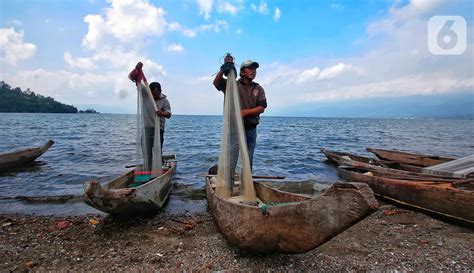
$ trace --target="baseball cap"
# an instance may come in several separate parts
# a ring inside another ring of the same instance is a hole
[[[240,69],[241,69],[245,68],[250,67],[258,68],[259,66],[258,62],[255,62],[251,60],[247,60],[245,61],[241,64]]]

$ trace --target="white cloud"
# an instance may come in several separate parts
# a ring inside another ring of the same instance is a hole
[[[267,3],[263,0],[261,0],[259,5],[258,7],[254,5],[251,7],[255,10],[253,11],[256,11],[262,14],[268,14],[268,7]]]
[[[224,20],[217,20],[212,24],[207,24],[198,26],[191,29],[189,28],[182,27],[179,23],[175,22],[169,24],[169,30],[172,31],[176,31],[181,33],[185,36],[190,38],[194,38],[195,37],[200,33],[208,31],[212,31],[217,33],[228,29],[228,23]]]
[[[218,0],[216,10],[220,13],[229,13],[233,15],[236,15],[239,11],[243,9],[243,6],[239,2],[235,4],[228,2],[229,1]]]
[[[213,0],[197,0],[197,2],[199,10],[199,14],[204,16],[204,17],[206,20],[210,18],[210,14],[212,10],[213,2]]]
[[[274,11],[273,19],[276,21],[280,21],[279,20],[281,17],[281,11],[279,7],[276,7]]]
[[[331,79],[336,77],[342,74],[343,72],[348,71],[352,69],[352,65],[349,64],[339,63],[338,64],[330,67],[325,68],[320,74],[318,77],[318,79],[322,80],[327,79]]]
[[[22,22],[19,20],[12,20],[12,24],[20,26],[22,25]]]
[[[29,59],[35,55],[37,49],[36,45],[30,43],[26,43],[23,41],[24,31],[17,32],[12,28],[0,28],[0,57],[2,61],[8,64],[15,65],[17,61]]]
[[[83,40],[83,45],[89,48],[96,48],[108,35],[123,42],[136,43],[136,40],[146,36],[157,35],[161,35],[165,32],[167,25],[165,18],[165,12],[162,8],[158,8],[152,5],[146,0],[128,1],[114,0],[110,0],[111,8],[105,8],[101,14],[90,14],[85,17],[84,21],[89,24],[88,32]]]
[[[302,82],[309,81],[309,80],[317,78],[320,74],[321,72],[320,68],[316,67],[309,69],[303,71],[297,79],[298,82]]]
[[[167,51],[171,52],[175,52],[180,53],[184,51],[184,49],[182,45],[180,44],[173,43],[169,45],[168,44]]]
[[[336,78],[344,72],[348,71],[353,70],[352,65],[348,64],[345,64],[341,62],[333,66],[327,67],[322,70],[318,67],[316,67],[302,71],[298,78],[297,77],[297,82],[304,82],[314,80],[324,80]]]
[[[87,58],[76,58],[75,60],[69,52],[65,52],[64,55],[64,59],[68,65],[72,68],[91,69],[95,68],[95,64],[94,63],[91,59]]]

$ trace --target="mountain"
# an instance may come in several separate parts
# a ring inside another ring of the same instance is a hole
[[[23,91],[19,88],[13,88],[1,80],[0,85],[0,112],[12,112],[35,113],[76,113],[78,112],[77,108],[71,105],[67,105],[56,101],[50,97],[45,97],[35,93],[29,89]]]
[[[287,115],[291,112],[291,116],[335,117],[351,117],[360,118],[364,117],[375,118],[474,118],[474,94],[473,92],[445,95],[435,95],[382,98],[363,99],[359,100],[314,103],[310,104],[299,105],[293,109],[288,108],[276,112],[272,112],[273,115]]]

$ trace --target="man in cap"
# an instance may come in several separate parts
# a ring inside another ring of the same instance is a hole
[[[256,70],[260,65],[256,62],[249,60],[242,62],[240,68],[240,77],[237,81],[237,84],[240,101],[241,111],[241,115],[243,119],[248,149],[251,169],[253,165],[253,156],[256,145],[257,133],[257,125],[259,124],[260,116],[264,111],[267,106],[267,102],[264,89],[257,83],[253,81],[256,76]],[[233,59],[233,57],[228,53],[224,60],[224,65],[222,65],[220,71],[216,74],[213,83],[217,90],[225,92],[227,81],[223,76],[228,74],[231,69],[235,70]],[[237,158],[239,152],[237,149],[237,154],[232,156]],[[237,163],[237,159],[235,160],[235,164]]]

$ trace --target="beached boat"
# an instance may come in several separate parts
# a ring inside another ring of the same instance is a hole
[[[209,208],[219,231],[230,244],[247,251],[267,253],[304,253],[326,242],[370,214],[378,208],[378,203],[374,197],[372,190],[364,183],[337,183],[331,186],[325,193],[315,197],[287,192],[271,187],[264,182],[254,182],[255,189],[259,202],[258,204],[249,204],[239,201],[240,196],[231,197],[227,199],[216,194],[215,190],[216,176],[206,176],[206,192]],[[296,186],[301,189],[301,185]]]
[[[400,174],[401,173],[409,172],[418,173],[422,174],[423,168],[421,167],[405,164],[395,163],[384,160],[357,155],[345,152],[341,152],[324,149],[319,149],[327,158],[329,163],[336,165],[341,166],[362,167],[367,168],[374,166],[378,167],[382,167],[394,169],[394,172],[397,172],[397,170],[401,170]]]
[[[440,179],[438,180],[446,179],[449,181],[455,181],[461,178],[465,178],[470,176],[460,177],[454,177],[451,173],[435,172],[428,174],[424,173],[425,168],[404,164],[393,163],[383,160],[360,156],[347,153],[332,151],[321,149],[321,152],[325,154],[329,162],[339,166],[347,166],[362,169],[368,171],[375,171],[382,174],[387,177],[400,178],[408,178],[412,177],[416,179],[422,179],[422,177],[429,179]]]
[[[374,173],[349,167],[339,167],[338,170],[341,177],[347,181],[354,181],[366,183],[370,186],[376,195],[403,205],[418,209],[428,213],[433,214],[471,226],[474,226],[474,185],[472,181],[443,182],[439,181],[415,180],[406,180],[375,176]]]
[[[400,151],[374,148],[366,148],[366,150],[375,154],[378,158],[396,163],[407,164],[413,165],[421,167],[427,167],[440,164],[454,160],[456,158],[438,156],[436,155],[426,155],[409,152]]]
[[[30,148],[17,151],[9,153],[0,154],[0,172],[8,169],[25,165],[30,163],[47,151],[55,142],[49,139],[43,146],[35,148]]]
[[[155,212],[162,208],[168,198],[172,188],[172,175],[176,172],[177,163],[175,155],[163,155],[164,163],[163,173],[159,176],[139,186],[129,188],[130,184],[134,183],[134,171],[141,171],[141,166],[136,167],[136,169],[126,173],[118,178],[111,181],[102,186],[98,181],[94,181],[86,182],[85,187],[85,192],[83,196],[85,203],[101,211],[112,214],[136,214],[134,213],[146,214]]]

